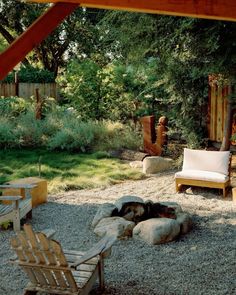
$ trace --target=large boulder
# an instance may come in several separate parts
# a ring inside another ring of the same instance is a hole
[[[93,226],[91,227],[95,227],[98,224],[100,220],[107,217],[111,217],[113,210],[117,207],[114,204],[110,203],[105,203],[101,205],[98,210],[95,216],[94,217],[91,225]]]
[[[143,161],[143,173],[148,174],[154,174],[156,173],[165,171],[173,168],[174,163],[172,159],[160,157],[158,156],[151,156],[149,157],[145,157]]]
[[[178,222],[176,220],[167,218],[153,218],[139,223],[134,227],[133,232],[133,237],[136,238],[140,238],[153,245],[165,243],[172,241],[179,235],[180,231],[180,226]]]
[[[132,236],[132,232],[135,225],[135,223],[131,221],[128,221],[121,217],[108,217],[99,221],[94,230],[95,234],[101,237],[105,236],[107,234],[111,234],[117,237],[118,238],[123,238],[128,236]]]

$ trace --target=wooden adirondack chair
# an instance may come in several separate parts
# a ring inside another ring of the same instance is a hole
[[[28,295],[35,294],[39,291],[54,294],[69,295],[88,294],[96,280],[99,276],[100,289],[104,289],[104,265],[103,260],[106,255],[117,238],[113,236],[107,236],[100,240],[93,248],[86,252],[63,250],[58,242],[50,239],[43,233],[35,233],[30,225],[24,224],[24,232],[17,232],[17,236],[11,239],[11,245],[17,254],[18,260],[14,261],[21,266],[28,276],[30,281],[25,290],[24,295]]]
[[[5,185],[0,185],[0,189],[13,188],[24,189],[26,197],[25,196],[24,200],[22,196],[2,196],[0,197],[0,201],[5,201],[9,202],[6,204],[4,203],[0,204],[0,224],[4,222],[12,221],[13,223],[13,227],[14,231],[19,231],[20,229],[20,220],[27,215],[27,217],[33,218],[32,217],[32,200],[30,192],[31,189],[35,187],[35,185],[26,185],[28,184],[20,185],[7,184]]]

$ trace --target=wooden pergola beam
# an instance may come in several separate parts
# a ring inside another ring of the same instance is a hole
[[[186,16],[202,18],[223,20],[236,21],[236,0],[66,0],[66,2],[71,3],[80,3],[81,6],[85,7],[89,7],[109,9],[118,9],[130,11],[137,11],[149,13],[165,14],[169,15]],[[63,2],[63,0],[28,0],[28,2],[54,3]]]
[[[40,44],[62,21],[76,9],[80,5],[77,3],[57,3],[51,7],[29,27],[26,31],[7,48],[4,52],[0,54],[0,80],[4,79],[5,76],[34,48]]]
[[[2,80],[7,74],[10,71],[35,47],[43,40],[70,14],[79,6],[88,7],[110,9],[117,9],[131,11],[138,11],[142,12],[193,17],[213,19],[236,21],[236,0],[82,0],[81,4],[79,0],[58,0],[28,0],[28,2],[55,3],[52,7],[29,27],[20,37],[13,42],[7,50],[0,55],[0,80]]]

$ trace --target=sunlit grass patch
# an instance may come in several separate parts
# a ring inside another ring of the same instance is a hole
[[[139,169],[131,168],[128,163],[118,159],[110,158],[108,154],[104,152],[99,152],[92,154],[70,154],[66,152],[52,152],[44,150],[14,150],[10,151],[0,151],[0,183],[26,177],[38,177],[40,169],[41,177],[47,179],[49,193],[58,193],[64,191],[89,188],[102,187],[112,184],[118,183],[127,180],[135,180],[143,178],[144,176]]]

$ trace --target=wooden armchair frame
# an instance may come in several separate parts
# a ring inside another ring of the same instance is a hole
[[[26,216],[30,218],[32,218],[32,200],[30,190],[36,185],[13,185],[7,184],[5,185],[0,185],[0,189],[13,188],[20,188],[25,190],[25,192],[26,198],[25,196],[24,200],[22,196],[1,196],[0,199],[3,203],[0,204],[0,224],[4,222],[12,221],[13,223],[13,227],[14,231],[19,231],[20,229],[20,220]]]
[[[43,233],[35,233],[30,225],[24,224],[24,232],[17,232],[17,236],[11,239],[11,245],[18,257],[14,262],[21,266],[28,276],[30,281],[25,290],[24,295],[29,295],[36,294],[38,291],[52,294],[69,295],[88,294],[97,278],[99,277],[100,289],[104,289],[104,264],[103,260],[107,255],[116,239],[116,236],[106,236],[96,244],[93,248],[86,252],[65,250],[63,251],[60,245],[57,241],[50,239]]]

